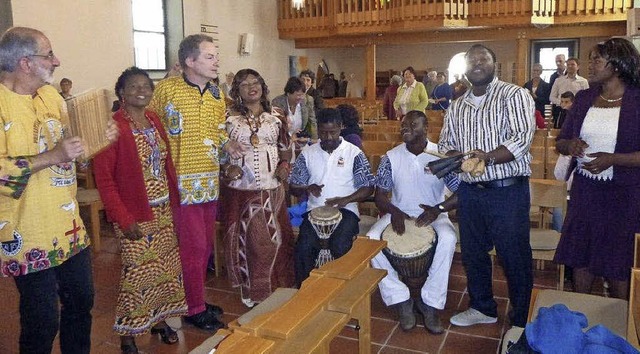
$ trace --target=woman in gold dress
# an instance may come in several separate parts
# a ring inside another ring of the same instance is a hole
[[[121,243],[122,268],[114,329],[121,337],[121,349],[124,354],[139,353],[133,337],[147,333],[160,334],[163,343],[172,344],[178,341],[177,333],[166,324],[165,318],[186,315],[187,309],[182,281],[182,271],[178,250],[178,244],[174,230],[171,209],[172,204],[179,203],[176,175],[169,152],[169,145],[165,131],[157,116],[145,108],[153,95],[153,83],[146,72],[133,66],[124,71],[116,83],[115,90],[121,103],[120,108],[113,117],[118,126],[120,134],[119,140],[94,158],[96,181],[108,218],[114,222],[115,232]]]

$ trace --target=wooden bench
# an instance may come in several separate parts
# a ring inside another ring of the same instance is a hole
[[[228,340],[239,341],[233,337],[239,335],[260,338],[273,342],[273,346],[265,349],[264,353],[328,353],[331,341],[352,318],[358,322],[359,354],[370,353],[371,343],[371,326],[370,322],[371,306],[370,295],[380,280],[386,275],[386,271],[370,267],[370,260],[386,246],[386,241],[374,240],[359,236],[347,254],[312,271],[310,277],[304,281],[301,288],[287,301],[273,311],[259,314],[242,325],[237,320],[230,323],[229,328],[233,333],[221,342],[216,353],[236,353],[222,345]]]
[[[209,354],[214,349],[218,352],[222,352],[232,354],[244,354],[249,353],[254,354],[269,353],[275,344],[274,342],[263,338],[257,337],[244,333],[232,333],[231,331],[224,329],[219,329],[215,335],[207,339],[199,346],[190,351],[189,354]]]

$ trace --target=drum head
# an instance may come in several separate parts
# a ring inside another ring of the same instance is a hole
[[[382,250],[390,263],[400,276],[407,278],[412,278],[419,279],[427,275],[433,259],[437,242],[437,236],[432,226],[418,227],[415,224],[415,219],[405,219],[405,234],[399,235],[393,231],[391,223],[389,224],[383,233],[382,238],[387,241],[387,247]]]
[[[405,219],[405,232],[401,235],[397,234],[393,229],[391,223],[386,227],[382,235],[382,239],[387,241],[387,248],[390,253],[402,258],[411,258],[426,253],[432,247],[436,239],[436,235],[435,231],[431,225],[419,227],[415,224],[416,219]]]
[[[311,222],[316,221],[329,221],[338,219],[341,214],[339,209],[335,207],[331,206],[322,206],[311,210],[309,214],[309,218]]]

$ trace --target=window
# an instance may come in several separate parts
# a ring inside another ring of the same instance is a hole
[[[167,66],[166,53],[165,12],[163,0],[132,0],[132,7],[134,38],[135,65],[141,69],[152,70],[166,70]]]
[[[453,56],[449,63],[448,72],[449,73],[448,78],[448,83],[451,84],[457,81],[457,78],[462,78],[466,71],[466,67],[465,52],[461,52]]]
[[[557,69],[555,62],[555,55],[564,54],[566,59],[574,56],[577,51],[577,40],[562,40],[560,41],[536,41],[532,42],[532,56],[533,60],[531,64],[540,63],[543,68],[541,78],[547,82],[549,82],[551,76]]]

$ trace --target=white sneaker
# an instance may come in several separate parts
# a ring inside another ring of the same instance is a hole
[[[450,318],[450,323],[457,326],[470,326],[478,324],[491,324],[497,322],[497,317],[492,317],[488,316],[473,308],[469,308],[469,309],[463,312],[459,313],[454,316]]]

